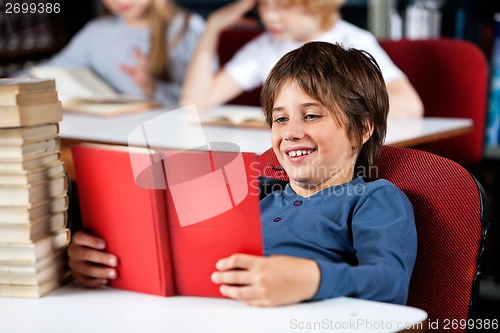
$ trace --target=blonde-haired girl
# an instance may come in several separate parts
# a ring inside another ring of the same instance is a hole
[[[204,21],[200,16],[182,9],[169,0],[102,0],[105,15],[91,21],[80,31],[75,36],[63,50],[48,61],[47,65],[53,65],[67,67],[86,67],[92,70],[120,93],[133,96],[150,98],[168,104],[177,105],[181,86],[188,63],[204,28]]]

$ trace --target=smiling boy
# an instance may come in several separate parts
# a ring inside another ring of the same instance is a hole
[[[412,206],[406,196],[394,185],[386,180],[366,181],[361,176],[368,178],[367,169],[372,171],[382,146],[386,131],[386,121],[389,105],[387,92],[382,75],[374,59],[365,52],[323,42],[311,42],[285,55],[272,70],[263,87],[261,101],[267,121],[271,128],[273,150],[290,179],[284,190],[273,192],[261,201],[265,257],[235,254],[218,262],[211,280],[221,285],[220,290],[222,294],[254,306],[272,306],[344,296],[405,304],[416,254],[417,241]]]

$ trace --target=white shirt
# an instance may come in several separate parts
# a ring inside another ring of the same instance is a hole
[[[274,39],[270,32],[265,32],[244,45],[225,66],[229,74],[238,84],[243,90],[249,90],[261,86],[274,66],[283,55],[303,45],[304,43],[291,40],[282,41]],[[374,35],[369,32],[343,20],[339,20],[332,29],[328,30],[315,41],[321,41],[339,44],[345,48],[355,48],[369,52],[376,60],[380,68],[386,83],[398,78],[405,77],[404,73],[395,65],[387,54],[378,43]]]

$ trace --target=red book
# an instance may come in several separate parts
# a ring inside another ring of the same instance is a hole
[[[211,282],[210,277],[218,260],[234,253],[244,253],[262,255],[262,245],[257,174],[251,167],[256,155],[248,153],[237,153],[154,150],[105,145],[79,145],[72,148],[78,187],[78,192],[84,228],[88,231],[105,239],[108,251],[119,257],[118,278],[109,282],[112,287],[164,296],[177,295],[223,297],[218,290],[218,286]]]

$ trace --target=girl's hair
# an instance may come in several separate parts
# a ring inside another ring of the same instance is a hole
[[[168,24],[181,9],[170,0],[153,0],[153,5],[150,12],[151,20],[151,41],[149,55],[150,74],[154,77],[167,81],[171,81],[170,64],[169,49],[173,48],[182,38],[188,29],[189,19],[190,14],[186,11],[184,11],[184,19],[182,27],[173,40],[167,45],[166,40]]]
[[[379,68],[373,57],[366,52],[354,49],[344,49],[340,45],[323,42],[310,42],[282,57],[274,67],[263,86],[261,94],[261,103],[268,125],[272,127],[272,112],[276,98],[287,84],[294,82],[309,96],[322,104],[331,112],[338,123],[346,128],[348,138],[355,148],[353,154],[359,153],[356,164],[356,173],[369,170],[375,163],[381,150],[386,131],[386,123],[389,106],[388,94],[385,83]],[[371,137],[363,144],[363,135],[370,130],[370,125],[374,129]]]
[[[345,0],[285,0],[285,3],[292,5],[303,5],[311,14],[316,15],[320,18],[321,27],[325,29],[329,29],[340,14],[340,10],[342,6],[345,2]]]
[[[149,13],[150,17],[150,47],[148,56],[150,73],[154,78],[166,81],[170,81],[172,79],[171,75],[170,64],[169,50],[173,48],[182,38],[188,30],[189,20],[190,13],[180,8],[172,0],[153,0]],[[166,39],[168,32],[169,24],[176,14],[181,11],[185,14],[182,26],[175,38],[167,44]],[[102,5],[104,14],[110,14],[106,7]]]

